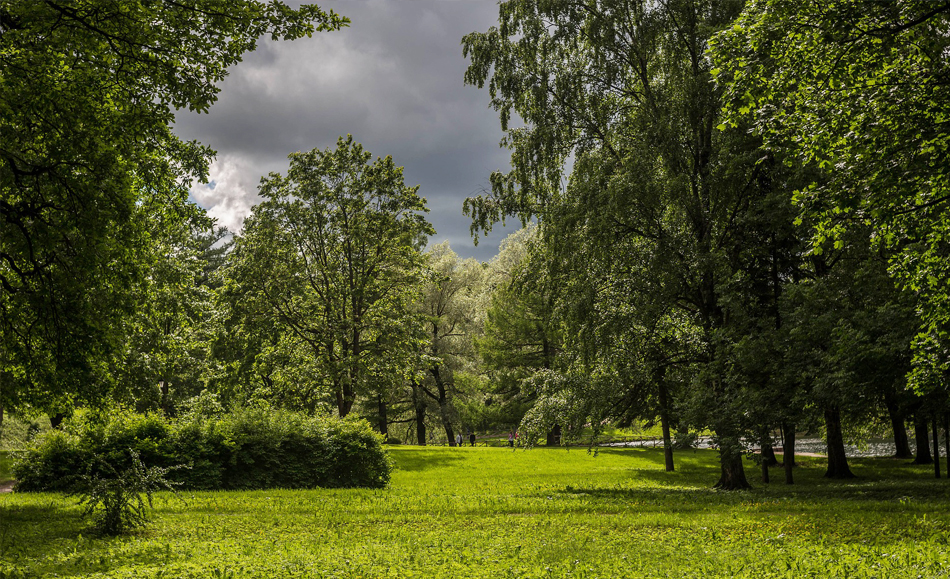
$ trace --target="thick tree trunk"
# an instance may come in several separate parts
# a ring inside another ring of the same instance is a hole
[[[824,477],[838,479],[848,479],[855,478],[848,465],[844,445],[839,407],[830,407],[825,410],[825,416],[827,436],[828,467]]]
[[[658,388],[660,407],[660,418],[664,444],[665,468],[667,472],[674,472],[673,449],[670,430],[669,408],[668,393],[666,385],[662,378],[658,382]]]
[[[939,479],[941,478],[940,465],[938,421],[936,412],[932,417],[933,454],[934,464],[935,478]],[[947,476],[950,476],[949,472]]]
[[[745,475],[743,461],[742,449],[737,436],[725,437],[719,435],[720,447],[719,452],[720,456],[721,474],[719,481],[713,487],[722,490],[744,490],[752,488]]]
[[[434,378],[439,396],[434,397],[438,403],[440,411],[440,415],[450,448],[456,446],[455,436],[450,417],[447,395],[447,391],[445,383],[442,378],[439,366],[433,366],[430,371]]]
[[[914,416],[914,424],[916,447],[916,456],[912,464],[932,464],[933,460],[930,453],[929,440],[927,429],[926,419],[922,411],[917,411]]]
[[[779,463],[774,451],[774,449],[770,441],[767,432],[763,437],[761,448],[761,454],[762,462],[768,467],[777,466]]]
[[[378,394],[378,428],[381,435],[388,438],[388,410],[386,401],[382,394]]]
[[[886,396],[884,400],[890,419],[892,427],[896,449],[894,458],[907,459],[913,458],[913,453],[909,445],[906,426],[906,417],[904,413],[900,411],[900,407],[891,396]]]
[[[337,388],[336,396],[338,411],[340,418],[345,418],[351,410],[355,400],[355,393],[353,387],[344,380]]]
[[[785,475],[785,481],[787,485],[793,484],[793,469],[795,465],[795,444],[796,438],[795,429],[795,425],[783,424],[784,441],[783,452],[783,459]]]
[[[546,446],[559,446],[561,437],[561,426],[556,424],[546,435]]]
[[[416,431],[417,445],[425,446],[427,434],[425,421],[426,413],[426,406],[420,386],[414,382],[412,384],[412,401],[414,406],[415,414]]]

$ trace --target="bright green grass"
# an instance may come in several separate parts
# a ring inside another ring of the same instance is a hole
[[[708,489],[718,476],[713,452],[678,453],[676,473],[665,473],[660,450],[607,450],[594,457],[582,450],[538,449],[527,451],[490,448],[430,449],[399,447],[391,449],[398,466],[390,489],[194,493],[181,500],[162,494],[156,502],[155,520],[146,531],[126,538],[98,539],[88,536],[72,499],[50,494],[0,495],[0,577],[530,577],[946,577],[950,566],[950,481],[933,479],[931,470],[885,459],[853,461],[853,469],[864,478],[844,484],[822,480],[823,461],[803,458],[796,486],[758,484],[753,492],[727,493]]]

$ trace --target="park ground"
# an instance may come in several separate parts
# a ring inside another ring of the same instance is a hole
[[[594,456],[583,449],[424,448],[396,447],[391,450],[396,466],[391,486],[383,490],[339,490],[166,493],[157,496],[152,521],[145,530],[119,538],[96,538],[81,518],[74,498],[56,494],[0,494],[0,577],[192,577],[196,578],[287,577],[605,577],[947,577],[950,567],[950,480],[934,480],[931,467],[916,467],[894,459],[855,459],[851,464],[859,479],[844,482],[824,480],[822,458],[802,457],[794,485],[757,483],[751,492],[721,492],[710,489],[719,474],[714,451],[687,451],[676,454],[677,471],[665,473],[662,451],[649,449],[606,449]],[[747,475],[757,478],[758,470],[750,461]],[[782,481],[780,470],[771,477]]]

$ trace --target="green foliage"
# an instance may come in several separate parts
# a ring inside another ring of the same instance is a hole
[[[130,465],[120,472],[108,462],[100,457],[96,457],[107,472],[103,473],[90,467],[86,474],[80,476],[73,494],[78,495],[83,517],[93,519],[94,529],[100,535],[119,535],[145,526],[148,521],[146,506],[153,508],[153,493],[162,490],[174,490],[172,484],[164,478],[168,472],[177,468],[146,467],[135,450],[129,450]]]
[[[259,376],[273,401],[311,410],[333,404],[341,417],[348,414],[359,396],[382,393],[411,375],[419,358],[421,321],[413,306],[420,294],[424,268],[420,247],[422,238],[434,232],[424,215],[428,210],[416,187],[405,186],[402,167],[397,167],[389,156],[371,161],[372,155],[350,137],[338,139],[337,148],[293,153],[287,175],[273,173],[262,180],[260,191],[265,200],[245,222],[243,235],[237,239],[227,291],[247,345],[236,350],[253,359],[243,366]]]
[[[921,389],[946,388],[940,381],[950,366],[950,309],[948,305],[950,234],[948,214],[950,193],[946,155],[950,142],[946,120],[950,111],[950,86],[947,82],[950,6],[926,0],[879,2],[872,0],[830,0],[826,2],[791,2],[770,0],[748,3],[738,21],[715,38],[710,56],[717,62],[717,80],[726,91],[728,124],[751,122],[772,150],[787,153],[789,163],[809,168],[814,178],[795,192],[805,222],[813,224],[813,251],[822,253],[826,239],[840,245],[845,233],[868,226],[872,238],[893,250],[891,272],[915,298],[922,319],[916,344],[916,383]]]
[[[114,411],[105,416],[81,414],[69,422],[66,430],[50,432],[22,455],[14,467],[18,491],[67,491],[76,489],[81,472],[92,478],[106,477],[114,471],[124,472],[133,467],[129,452],[134,452],[147,467],[169,468],[184,464],[190,468],[173,471],[168,477],[190,489],[240,489],[338,487],[384,487],[388,484],[392,466],[379,436],[362,420],[341,420],[261,407],[223,413],[218,410],[208,413],[195,410],[171,421],[154,414],[145,415]]]
[[[950,519],[946,482],[933,480],[927,467],[913,467],[886,458],[854,461],[862,479],[845,483],[823,479],[821,459],[800,457],[797,485],[763,485],[748,493],[724,493],[708,489],[708,480],[720,470],[713,451],[685,452],[675,473],[664,473],[662,451],[602,449],[596,458],[583,450],[541,449],[514,452],[500,448],[429,449],[402,447],[390,449],[397,465],[391,487],[384,492],[367,489],[189,493],[186,503],[162,492],[154,496],[155,512],[148,533],[101,541],[87,536],[74,501],[53,494],[12,494],[0,502],[0,576],[145,578],[159,575],[197,579],[294,577],[462,577],[466,578],[647,577],[798,579],[802,577],[911,579],[941,577],[950,562]]]
[[[31,408],[63,412],[78,402],[102,399],[114,385],[110,364],[123,350],[125,325],[136,309],[135,287],[143,282],[151,244],[149,230],[157,214],[171,220],[194,211],[187,198],[192,179],[205,180],[211,151],[195,142],[182,143],[170,129],[177,109],[208,111],[230,66],[256,48],[257,38],[294,39],[343,26],[346,20],[309,4],[292,10],[284,2],[248,0],[197,0],[186,3],[144,0],[75,2],[63,0],[28,2],[0,1],[0,143],[0,217],[5,225],[0,231],[0,399],[7,410]]]

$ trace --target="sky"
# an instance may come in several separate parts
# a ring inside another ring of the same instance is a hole
[[[317,4],[351,19],[350,27],[289,42],[260,41],[258,49],[230,70],[229,77],[222,83],[219,99],[206,115],[179,111],[174,131],[185,140],[194,139],[217,150],[208,185],[195,184],[191,198],[232,231],[237,231],[258,200],[257,189],[261,176],[273,171],[286,173],[290,152],[334,148],[338,137],[350,134],[376,157],[391,155],[398,166],[403,166],[406,185],[420,185],[419,194],[428,200],[429,219],[437,231],[429,243],[446,241],[461,256],[487,260],[497,253],[499,241],[518,227],[497,227],[475,247],[469,232],[470,219],[462,214],[463,200],[488,189],[491,171],[510,169],[509,152],[498,145],[503,135],[497,113],[490,108],[488,90],[465,85],[462,79],[468,62],[462,55],[461,38],[471,31],[485,31],[497,22],[498,6],[494,0],[325,0]]]

